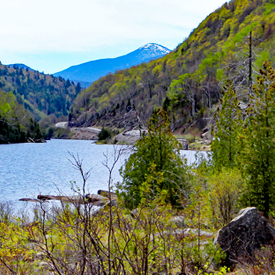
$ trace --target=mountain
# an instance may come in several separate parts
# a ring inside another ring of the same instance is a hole
[[[30,70],[34,71],[35,70],[31,68],[24,64],[20,63],[14,63],[16,64],[11,64],[7,65],[7,66],[19,69],[21,69],[21,68],[25,70]]]
[[[61,120],[66,120],[69,114],[71,105],[74,99],[81,90],[81,86],[60,77],[56,77],[35,71],[22,64],[4,65],[0,64],[0,143],[11,143],[24,142],[27,140],[39,140],[44,134],[48,137],[53,136],[55,129],[51,127],[57,122]],[[57,131],[55,136],[63,136],[64,131]],[[40,126],[44,133],[41,133]]]
[[[129,68],[135,65],[155,59],[159,58],[170,52],[170,50],[164,47],[154,43],[149,43],[126,55],[115,58],[102,59],[88,62],[78,65],[76,65],[62,71],[55,73],[54,76],[60,76],[66,79],[76,82],[80,82],[84,87],[88,87],[91,83],[95,81],[101,77],[106,75],[109,73],[113,73],[118,70]]]
[[[275,3],[271,0],[232,0],[222,6],[205,18],[179,46],[170,53],[159,59],[108,75],[97,80],[87,89],[82,91],[73,102],[70,125],[96,125],[123,128],[125,115],[134,109],[138,114],[141,120],[146,123],[149,119],[154,109],[162,106],[167,110],[172,121],[173,129],[180,129],[184,131],[198,123],[202,129],[214,111],[215,107],[222,95],[223,86],[230,80],[234,85],[240,95],[239,100],[245,103],[248,99],[249,69],[249,60],[252,60],[252,81],[255,82],[256,72],[266,59],[275,65]],[[252,57],[248,58],[251,51]]]

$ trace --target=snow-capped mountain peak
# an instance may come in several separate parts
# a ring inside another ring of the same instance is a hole
[[[100,77],[105,75],[109,73],[113,73],[117,70],[125,69],[133,66],[159,58],[169,53],[170,51],[169,49],[155,43],[149,43],[134,51],[125,55],[115,58],[104,59],[91,61],[70,67],[60,72],[55,73],[54,76],[61,76],[66,79],[69,79],[75,82],[83,82],[86,87],[96,80]]]
[[[154,43],[149,43],[139,48],[138,50],[145,51],[150,51],[151,53],[155,53],[155,55],[164,55],[169,53],[170,51],[169,49],[158,44]]]

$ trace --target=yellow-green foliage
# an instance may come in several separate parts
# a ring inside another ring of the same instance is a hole
[[[16,65],[12,67],[0,64],[0,88],[7,92],[13,91],[17,98],[20,104],[24,105],[27,109],[31,111],[33,115],[36,119],[40,119],[50,114],[54,114],[58,117],[64,115],[68,115],[69,108],[73,100],[80,91],[81,87],[72,83],[71,82],[60,77],[54,77],[51,75],[46,75],[33,70],[26,70],[22,68],[18,68]]]
[[[196,112],[198,117],[201,108],[211,107],[212,103],[217,103],[220,96],[220,88],[219,83],[231,76],[240,74],[240,65],[233,72],[228,69],[235,64],[242,64],[248,53],[248,35],[252,30],[253,47],[256,54],[253,60],[255,60],[254,69],[256,69],[265,58],[269,58],[274,63],[274,37],[275,15],[272,11],[275,5],[272,1],[262,0],[236,0],[226,3],[208,16],[177,48],[163,58],[139,65],[102,78],[95,82],[76,99],[73,115],[74,119],[81,123],[78,110],[84,106],[85,111],[93,114],[90,123],[100,121],[104,116],[104,121],[110,122],[115,117],[123,117],[126,111],[126,105],[129,99],[132,108],[136,108],[142,120],[148,121],[154,108],[161,106],[170,90],[171,83],[186,73],[190,74],[195,85]],[[191,100],[183,107],[170,100],[171,116],[183,123],[187,122],[190,115]],[[92,102],[95,97],[103,104],[96,105]],[[262,50],[270,54],[261,54]],[[210,93],[208,99],[206,93]]]
[[[215,228],[221,228],[233,219],[240,209],[240,198],[244,190],[244,184],[239,171],[235,169],[227,169],[223,168],[221,172],[211,174],[207,179],[208,186],[207,199],[207,215],[209,218],[209,224]]]
[[[18,219],[11,222],[0,222],[0,241],[1,245],[0,250],[0,274],[13,274],[8,271],[14,270],[14,266],[16,269],[16,274],[31,274],[30,269],[30,262],[32,262],[34,267],[36,267],[36,263],[34,259],[35,252],[29,242],[34,236],[34,231],[30,228],[28,229],[22,225],[20,219]],[[5,266],[7,270],[7,273],[5,273]]]
[[[220,250],[213,245],[211,239],[206,244],[204,236],[199,237],[197,230],[186,231],[173,221],[175,213],[169,206],[161,204],[159,200],[142,203],[132,216],[120,204],[116,207],[111,208],[107,207],[96,214],[92,215],[90,207],[77,205],[73,206],[64,205],[60,209],[55,208],[50,211],[45,211],[44,206],[38,211],[38,222],[23,225],[20,219],[0,224],[1,233],[0,238],[1,243],[0,252],[0,274],[44,274],[47,269],[53,270],[55,274],[103,274],[149,274],[163,272],[170,274],[175,274],[179,272],[188,272],[194,274],[199,274],[200,270],[209,271],[214,260],[218,262],[222,256]],[[191,216],[190,210],[181,212],[184,218]],[[196,209],[192,215],[197,215]],[[193,226],[190,221],[187,226]]]

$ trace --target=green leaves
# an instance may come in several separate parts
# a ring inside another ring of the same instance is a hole
[[[256,206],[267,217],[274,205],[275,185],[275,148],[274,144],[275,132],[275,80],[274,71],[270,64],[266,62],[260,71],[260,75],[257,80],[257,85],[255,85],[254,90],[255,96],[251,96],[249,106],[247,110],[247,118],[244,124],[245,129],[240,140],[240,146],[243,148],[240,152],[238,159],[239,164],[247,185],[247,194],[251,205]]]
[[[256,206],[267,217],[274,207],[275,183],[275,147],[274,143],[275,137],[275,77],[274,71],[270,64],[265,62],[257,79],[257,83],[253,89],[253,95],[250,96],[249,103],[243,112],[239,106],[238,97],[231,86],[224,94],[221,105],[216,114],[216,126],[214,130],[214,139],[212,143],[213,159],[213,163],[216,170],[221,171],[223,167],[239,169],[245,182],[245,191],[243,195],[243,203],[250,206]]]
[[[216,126],[214,130],[214,138],[211,146],[212,150],[213,163],[217,170],[219,170],[223,167],[229,167],[233,168],[236,164],[235,158],[238,150],[238,132],[242,124],[241,119],[241,110],[239,106],[239,102],[236,94],[232,87],[229,86],[223,97],[220,108],[216,111],[215,118]]]
[[[173,205],[177,204],[177,193],[184,184],[184,174],[183,163],[179,153],[180,145],[171,132],[167,115],[164,111],[157,109],[150,120],[148,133],[141,138],[137,143],[135,147],[135,151],[129,158],[125,165],[121,170],[121,174],[123,178],[123,183],[119,187],[126,205],[130,208],[134,208],[138,206],[142,199],[142,198],[151,199],[156,197],[160,194],[167,196],[167,201]],[[162,191],[168,191],[163,193]]]

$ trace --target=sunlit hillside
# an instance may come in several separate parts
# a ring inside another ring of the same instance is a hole
[[[114,73],[101,78],[84,91],[75,99],[72,110],[71,125],[111,125],[117,127],[121,127],[124,115],[130,110],[136,109],[143,121],[147,122],[155,108],[161,106],[168,110],[175,129],[199,119],[209,116],[211,109],[218,101],[221,96],[221,90],[226,80],[231,79],[242,95],[240,99],[246,102],[249,83],[249,54],[251,50],[252,70],[252,80],[256,76],[255,72],[266,59],[274,62],[274,47],[275,3],[271,0],[233,0],[219,8],[207,17],[174,51],[162,58],[154,61]]]

